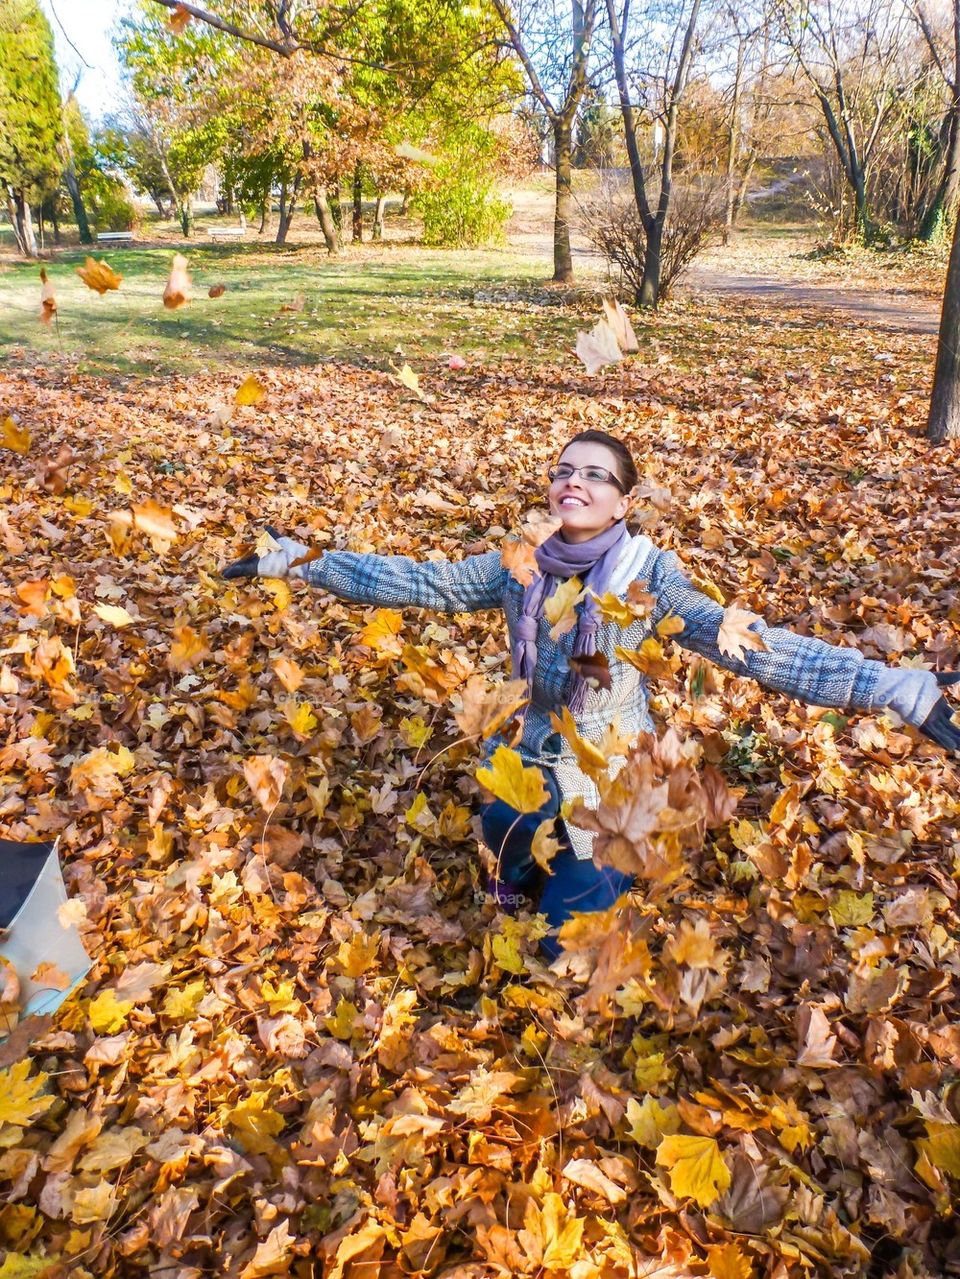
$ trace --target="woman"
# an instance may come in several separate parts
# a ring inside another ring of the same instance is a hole
[[[545,881],[531,854],[531,837],[544,817],[557,815],[562,799],[580,795],[595,801],[597,792],[551,724],[550,713],[569,705],[581,738],[597,741],[615,717],[624,736],[652,730],[645,679],[635,668],[615,655],[615,648],[636,648],[669,611],[683,622],[679,643],[736,673],[750,675],[765,686],[817,705],[864,710],[891,709],[946,749],[960,751],[960,731],[938,686],[960,681],[960,675],[886,666],[864,658],[855,648],[840,648],[756,621],[751,627],[764,641],[765,651],[747,651],[741,661],[720,652],[717,641],[724,610],[685,579],[675,554],[659,550],[643,535],[630,535],[624,522],[639,475],[625,444],[603,432],[589,429],[573,437],[549,472],[548,508],[563,524],[535,553],[540,573],[525,590],[503,567],[499,550],[451,561],[416,562],[407,557],[335,552],[298,565],[309,549],[287,537],[278,538],[281,549],[230,564],[223,576],[286,576],[303,579],[349,601],[378,606],[419,606],[453,614],[500,607],[506,612],[515,675],[527,679],[531,690],[519,749],[526,762],[542,767],[550,798],[539,814],[520,816],[499,799],[483,809],[484,838],[499,858],[499,878],[494,887],[501,905],[514,905],[524,893],[539,897],[538,906],[554,931],[572,912],[605,909],[631,884],[628,876],[592,862],[593,834],[558,822],[561,845]],[[610,592],[623,598],[634,581],[655,599],[651,614],[624,627],[602,621],[589,595],[579,607],[577,626],[554,642],[543,614],[544,603],[560,581],[576,576],[598,597]],[[576,658],[602,652],[609,663],[610,689],[592,688],[576,671]],[[549,956],[558,953],[553,935],[543,943]]]

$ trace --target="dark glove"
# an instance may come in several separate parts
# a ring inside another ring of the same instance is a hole
[[[307,563],[294,563],[310,555],[310,548],[280,534],[276,529],[268,525],[265,530],[278,544],[278,549],[269,551],[264,555],[252,554],[229,564],[222,572],[222,577],[228,580],[253,576],[305,578]]]
[[[960,753],[960,727],[954,722],[955,710],[944,697],[940,697],[922,724],[918,726],[920,731],[944,749]],[[939,672],[935,675],[939,686],[950,686],[960,682],[960,672]]]

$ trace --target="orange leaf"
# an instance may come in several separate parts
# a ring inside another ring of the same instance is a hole
[[[267,754],[248,758],[243,765],[244,777],[258,802],[265,812],[272,812],[279,802],[283,792],[288,772],[288,765],[279,757]]]
[[[767,646],[762,637],[750,628],[762,618],[731,603],[724,611],[723,617],[718,633],[717,644],[721,653],[742,661],[746,651],[768,651]]]
[[[87,286],[102,296],[107,291],[119,289],[123,277],[113,271],[111,267],[104,261],[97,262],[91,257],[86,257],[84,268],[76,268],[76,272]]]
[[[183,3],[177,3],[170,13],[168,19],[168,25],[173,32],[178,35],[182,34],[190,22],[192,15]]]
[[[192,292],[192,282],[187,269],[187,258],[178,253],[174,255],[170,272],[163,294],[163,306],[168,309],[176,309],[191,300]]]

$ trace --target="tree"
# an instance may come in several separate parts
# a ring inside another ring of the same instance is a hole
[[[636,78],[647,88],[650,115],[662,131],[661,148],[658,167],[659,185],[655,208],[649,196],[638,135],[638,118],[631,95],[628,57],[636,54],[646,60],[659,44],[649,26],[633,31],[630,24],[630,0],[622,0],[621,10],[617,9],[618,0],[606,0],[615,74],[623,120],[634,198],[646,241],[643,278],[635,300],[639,306],[656,307],[659,300],[663,240],[670,204],[680,108],[688,83],[701,0],[692,0],[688,9],[685,0],[681,0],[678,9],[650,16],[657,19],[660,31],[666,34],[660,65],[651,70],[641,68]]]
[[[532,95],[550,122],[552,131],[556,189],[554,227],[554,282],[567,283],[573,279],[570,231],[572,216],[572,161],[574,124],[589,83],[587,72],[597,15],[597,0],[571,0],[569,21],[552,7],[532,3],[525,9],[506,0],[493,0],[494,6],[508,34],[510,44],[524,68]]]
[[[237,56],[235,46],[217,31],[200,26],[178,33],[171,29],[153,5],[142,4],[135,19],[126,19],[114,44],[127,75],[134,100],[135,134],[157,163],[186,237],[192,234],[193,220],[192,200],[206,167],[220,155],[224,140],[224,121],[217,113],[204,108],[208,87],[223,75]]]
[[[58,149],[62,134],[61,105],[51,29],[36,0],[5,0],[0,7],[0,180],[5,186],[13,229],[20,252],[29,257],[38,255],[29,203],[54,191],[58,183],[61,165]]]
[[[926,436],[934,443],[960,439],[960,218],[955,226],[945,288],[933,384]]]
[[[853,235],[868,243],[876,231],[868,200],[868,178],[872,161],[881,141],[883,131],[909,86],[910,75],[902,65],[907,19],[906,10],[888,0],[776,0],[781,37],[810,86],[823,115],[827,132],[854,200]]]
[[[948,39],[944,39],[921,2],[917,2],[911,7],[946,91],[947,103],[936,139],[936,150],[942,157],[942,173],[931,198],[923,212],[917,234],[919,238],[928,242],[940,239],[945,229],[947,215],[954,207],[960,187],[960,0],[952,0]]]
[[[63,130],[61,138],[60,155],[63,168],[63,180],[71,200],[81,244],[92,244],[93,240],[77,170],[78,166],[78,154],[85,164],[88,156],[92,161],[92,150],[86,125],[76,99],[71,92],[63,105]]]

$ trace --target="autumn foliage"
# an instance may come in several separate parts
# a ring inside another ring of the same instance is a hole
[[[598,830],[601,854],[640,873],[637,893],[606,915],[574,917],[553,970],[537,956],[541,920],[500,915],[483,894],[476,817],[479,738],[509,726],[523,691],[508,683],[501,618],[426,616],[352,606],[291,581],[223,582],[217,569],[254,546],[267,521],[311,546],[455,557],[512,542],[521,572],[538,531],[520,531],[559,443],[585,425],[612,429],[634,443],[643,474],[642,525],[726,605],[862,648],[869,656],[955,667],[960,649],[957,470],[922,444],[922,398],[910,339],[889,338],[894,366],[857,334],[828,381],[810,370],[835,352],[835,332],[767,327],[764,347],[728,348],[682,320],[664,321],[662,342],[596,380],[578,368],[418,366],[418,391],[383,372],[341,366],[117,385],[65,372],[6,377],[0,386],[0,539],[8,568],[0,587],[0,807],[5,835],[26,840],[59,834],[74,917],[96,962],[88,983],[49,1024],[22,1024],[0,1048],[0,1275],[94,1276],[498,1276],[939,1276],[956,1268],[960,1133],[959,769],[934,747],[887,718],[805,708],[684,654],[669,618],[644,653],[660,729],[637,744],[580,744],[586,762],[626,751],[626,771],[577,822]],[[600,607],[627,622],[650,608],[640,587]],[[524,803],[537,796],[504,755]],[[734,610],[727,642],[749,642]]]

